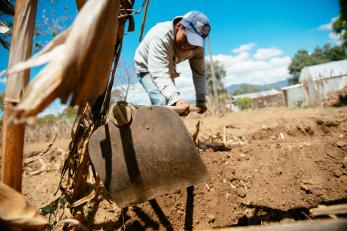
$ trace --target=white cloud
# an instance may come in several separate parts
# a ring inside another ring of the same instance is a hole
[[[332,24],[330,23],[326,23],[328,24],[323,24],[318,27],[318,30],[324,31],[327,30],[331,30],[332,28]]]
[[[274,48],[259,48],[261,49],[257,49],[256,54],[253,56],[257,59],[267,59],[281,55],[283,53],[280,49]]]
[[[287,69],[292,59],[288,56],[284,56],[282,50],[276,48],[276,52],[269,52],[268,57],[272,54],[272,58],[264,59],[259,59],[255,57],[257,55],[252,55],[246,52],[235,55],[216,55],[212,57],[223,65],[225,69],[227,74],[224,81],[225,86],[229,86],[233,84],[245,83],[262,84],[266,84],[286,79],[290,77]],[[270,48],[260,48],[257,52],[262,49],[267,50]],[[276,57],[273,56],[276,54]]]
[[[329,39],[334,43],[337,45],[341,45],[342,43],[342,39],[340,34],[336,34],[335,32],[331,31],[329,34]]]
[[[329,23],[323,24],[318,27],[318,30],[323,31],[330,31],[329,34],[329,38],[331,42],[337,45],[341,45],[342,44],[342,40],[340,35],[335,33],[336,32],[332,31],[332,24],[339,18],[337,17],[333,17],[330,21]]]
[[[251,50],[255,45],[256,47],[256,43],[252,42],[253,43],[244,44],[239,47],[232,50],[234,53],[238,53],[245,52]]]
[[[323,31],[328,30],[332,30],[332,24],[339,18],[337,17],[333,17],[330,21],[329,23],[326,23],[319,26],[318,29],[319,30]]]

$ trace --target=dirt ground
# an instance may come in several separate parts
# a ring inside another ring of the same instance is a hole
[[[112,230],[123,228],[127,230],[162,230],[205,229],[254,224],[265,224],[273,222],[289,222],[310,219],[308,210],[320,204],[333,204],[347,201],[347,106],[342,107],[325,107],[300,109],[273,108],[220,115],[201,116],[195,115],[184,119],[189,131],[193,134],[197,122],[202,121],[199,136],[200,146],[206,149],[199,152],[210,174],[207,181],[186,189],[181,189],[174,193],[159,197],[149,202],[122,209],[115,204],[103,200],[97,213],[95,229]],[[43,161],[35,161],[26,165],[23,175],[23,193],[30,203],[40,208],[54,199],[59,179],[61,166],[65,157],[68,145],[69,129],[67,125],[65,128],[42,132],[36,128],[37,139],[27,139],[25,150],[25,159],[45,150],[55,133],[60,133],[50,152],[44,156]],[[221,145],[224,136],[226,146]]]

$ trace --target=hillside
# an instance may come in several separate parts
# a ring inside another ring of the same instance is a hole
[[[280,88],[288,86],[288,80],[282,80],[280,81],[268,84],[262,85],[250,84],[246,83],[230,85],[231,86],[226,87],[227,92],[230,94],[235,95],[234,93],[237,92],[241,92],[238,94],[254,93],[252,92],[264,91],[274,89],[280,89]]]

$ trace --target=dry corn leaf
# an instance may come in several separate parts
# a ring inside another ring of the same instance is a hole
[[[22,195],[8,186],[0,182],[0,219],[2,220],[11,226],[25,227],[29,228],[30,227],[38,227],[46,225],[47,223],[46,219],[37,213],[36,209],[32,207],[27,203]]]
[[[81,205],[85,203],[90,201],[95,198],[97,194],[96,193],[94,190],[93,192],[92,192],[86,196],[74,202],[71,206],[72,207],[76,207]]]
[[[72,105],[84,105],[86,102],[93,103],[99,95],[103,93],[107,85],[118,36],[118,30],[119,0],[92,0],[87,1],[77,16],[71,28],[58,36],[39,53],[30,59],[13,67],[7,72],[11,74],[46,62],[49,62],[38,74],[25,90],[21,101],[16,108],[15,118],[19,119],[35,116],[50,104],[55,98],[61,98],[62,102]]]
[[[63,32],[58,35],[38,53],[27,60],[16,64],[7,71],[6,74],[9,75],[34,67],[41,65],[42,65],[49,62],[60,55],[63,54],[64,50],[64,44],[68,35],[69,35],[70,29],[67,29],[67,30]]]

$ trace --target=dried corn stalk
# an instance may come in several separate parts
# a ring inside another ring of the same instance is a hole
[[[72,139],[69,146],[69,153],[62,170],[61,181],[59,187],[62,194],[61,198],[57,199],[50,205],[43,208],[58,208],[57,203],[61,203],[68,202],[68,206],[72,215],[82,223],[86,225],[89,229],[92,229],[93,219],[98,207],[99,201],[100,189],[99,181],[92,167],[87,147],[91,134],[96,128],[104,123],[108,109],[110,98],[110,93],[112,86],[115,72],[118,62],[120,54],[122,41],[124,34],[124,28],[126,20],[129,20],[129,26],[128,31],[133,31],[133,21],[132,16],[128,13],[131,13],[132,4],[127,0],[120,0],[119,23],[119,27],[110,27],[109,30],[115,30],[111,33],[116,35],[116,42],[113,46],[109,45],[109,47],[105,46],[104,49],[114,50],[111,60],[113,60],[113,68],[110,80],[106,79],[108,83],[107,89],[103,89],[104,93],[98,97],[95,103],[86,103],[84,107],[80,107],[78,113],[71,135]],[[47,50],[51,50],[50,47],[55,47],[47,45]],[[64,35],[62,35],[60,42],[64,39]],[[87,7],[84,4],[82,11]],[[93,60],[94,63],[99,60]],[[49,52],[44,53],[48,54]]]
[[[103,93],[108,83],[108,78],[111,70],[112,62],[115,51],[114,49],[118,38],[118,21],[120,0],[89,0],[85,4],[77,16],[71,28],[58,36],[39,53],[28,60],[12,67],[8,72],[9,75],[28,68],[48,62],[26,89],[21,101],[16,108],[15,117],[19,119],[34,116],[45,108],[56,98],[61,98],[62,102],[72,105],[85,105],[87,102],[93,104],[97,98]]]
[[[27,203],[22,195],[8,186],[1,182],[0,183],[0,219],[2,220],[11,227],[36,228],[45,226],[48,223],[46,219],[37,213],[35,208],[32,207]]]

